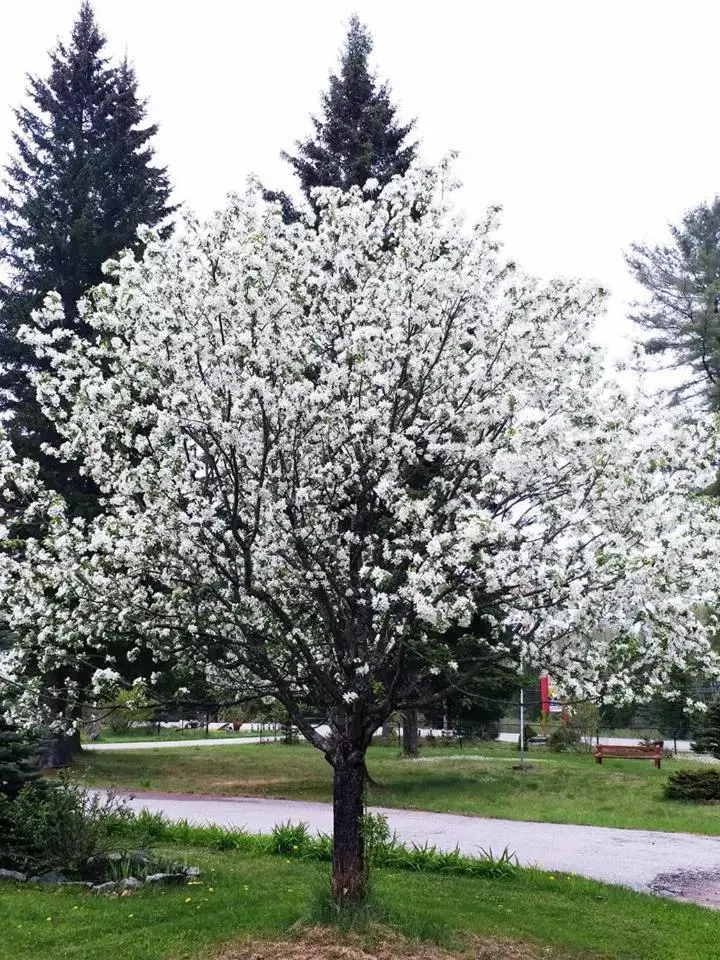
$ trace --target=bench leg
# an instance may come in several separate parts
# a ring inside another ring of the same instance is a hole
[[[660,758],[655,758],[654,761],[654,765],[656,769],[660,769],[661,767],[661,762]]]
[[[596,763],[598,764],[602,764],[602,756],[598,755],[596,755]]]

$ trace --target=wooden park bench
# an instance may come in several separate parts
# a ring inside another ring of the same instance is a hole
[[[596,747],[595,757],[597,764],[602,764],[603,758],[612,758],[652,760],[656,768],[660,769],[663,752],[663,748],[661,744],[631,746],[613,745],[605,745],[601,744]]]

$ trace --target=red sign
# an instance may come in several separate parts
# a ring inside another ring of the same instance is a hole
[[[564,707],[557,695],[557,690],[551,677],[547,674],[540,676],[540,686],[541,706],[542,714],[546,716],[551,713],[564,713]]]

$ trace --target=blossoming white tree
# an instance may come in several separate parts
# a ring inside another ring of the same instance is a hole
[[[570,693],[586,693],[611,661],[615,698],[649,696],[664,683],[671,667],[711,663],[706,627],[691,612],[703,599],[717,555],[717,524],[707,503],[689,497],[697,478],[686,470],[709,460],[692,428],[668,424],[603,378],[602,360],[587,339],[603,295],[558,281],[541,287],[500,263],[492,218],[470,232],[453,220],[438,198],[438,172],[425,170],[394,181],[383,191],[323,192],[319,230],[283,224],[279,210],[242,198],[207,225],[191,222],[167,242],[148,236],[143,260],[126,255],[106,267],[114,282],[91,292],[81,311],[99,335],[92,347],[68,335],[31,334],[54,368],[38,387],[65,440],[64,455],[81,458],[105,495],[105,512],[87,528],[56,515],[45,539],[31,542],[7,575],[5,598],[17,643],[4,669],[18,680],[29,660],[71,663],[98,652],[108,635],[125,637],[131,658],[144,643],[159,657],[199,659],[226,685],[247,678],[282,702],[309,741],[322,750],[334,769],[334,896],[340,904],[363,896],[364,874],[361,820],[365,753],[385,717],[456,689],[501,658],[549,668]],[[332,732],[320,737],[307,717],[327,715]],[[114,675],[111,661],[97,681]],[[51,298],[47,316],[62,307]]]

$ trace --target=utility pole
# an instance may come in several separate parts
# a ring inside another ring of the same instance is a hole
[[[524,770],[525,764],[525,721],[524,686],[521,680],[520,695],[520,728],[519,741],[520,763],[520,768]],[[523,668],[521,662],[521,671],[524,672]]]

